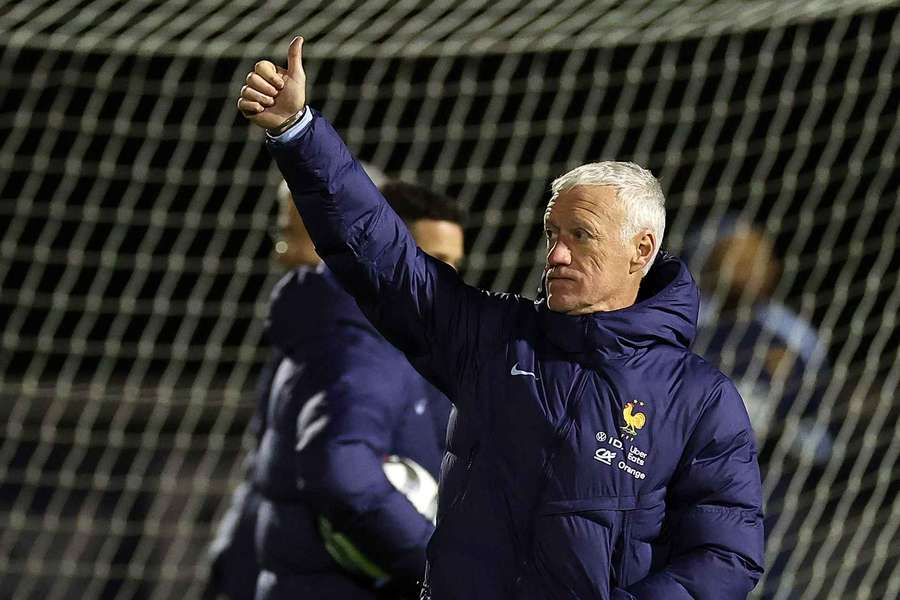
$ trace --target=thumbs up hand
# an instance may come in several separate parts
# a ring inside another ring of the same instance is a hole
[[[305,88],[306,78],[302,65],[302,37],[295,37],[288,48],[288,68],[284,69],[266,60],[257,62],[252,72],[246,76],[246,84],[241,90],[237,105],[240,112],[253,123],[265,129],[276,129],[288,119],[304,108],[306,99]]]

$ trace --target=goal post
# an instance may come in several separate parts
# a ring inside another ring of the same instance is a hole
[[[668,222],[664,247],[687,257],[704,290],[705,314],[695,347],[737,381],[758,430],[767,507],[767,572],[754,597],[795,598],[890,597],[900,591],[900,441],[897,427],[900,189],[900,118],[900,7],[887,1],[513,1],[440,3],[372,2],[241,2],[33,0],[0,7],[0,410],[4,428],[0,443],[1,589],[21,598],[69,598],[75,589],[103,598],[198,596],[204,585],[206,545],[242,472],[240,459],[253,442],[245,431],[255,406],[254,380],[268,356],[263,328],[269,292],[281,274],[270,258],[278,179],[258,131],[246,124],[234,105],[245,73],[263,56],[282,63],[290,37],[303,33],[311,103],[329,118],[359,157],[400,178],[422,182],[461,200],[470,213],[464,278],[478,287],[534,295],[545,256],[541,220],[552,179],[587,160],[630,160],[651,168],[666,191]]]

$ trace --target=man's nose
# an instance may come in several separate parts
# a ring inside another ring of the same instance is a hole
[[[565,244],[558,240],[551,246],[551,247],[548,253],[548,257],[547,261],[549,266],[568,265],[571,263],[571,253]]]

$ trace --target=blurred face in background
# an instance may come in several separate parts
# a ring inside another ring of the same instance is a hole
[[[418,246],[426,253],[458,270],[464,254],[464,239],[462,227],[458,224],[450,221],[427,219],[421,219],[413,222],[410,226],[410,230]]]
[[[775,287],[781,276],[781,263],[776,254],[773,242],[765,236],[764,232],[754,227],[742,225],[732,233],[717,242],[700,274],[701,283],[705,289],[719,294],[723,303],[723,308],[733,309],[742,304],[750,304],[770,298]]]

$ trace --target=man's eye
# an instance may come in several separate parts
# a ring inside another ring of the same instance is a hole
[[[590,237],[586,231],[582,229],[576,229],[574,233],[574,236],[576,240],[580,241],[584,241],[588,239]]]
[[[553,233],[551,230],[547,229],[545,232],[546,238],[549,240],[553,238]]]

